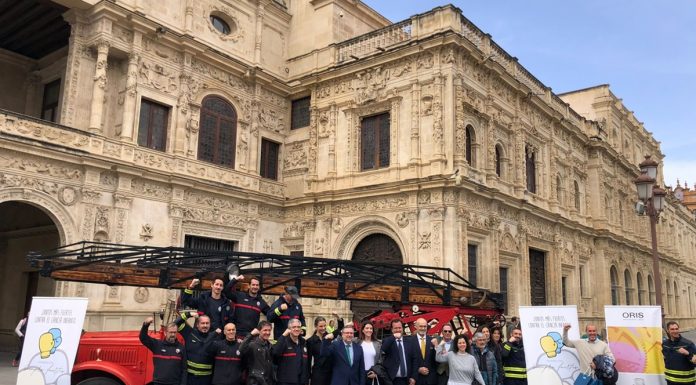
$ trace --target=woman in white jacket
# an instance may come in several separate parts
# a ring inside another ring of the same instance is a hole
[[[465,335],[458,335],[453,340],[451,346],[451,350],[447,351],[443,342],[437,344],[437,339],[433,339],[432,342],[436,347],[436,362],[448,363],[449,367],[449,376],[448,385],[472,385],[474,379],[480,384],[484,384],[484,380],[478,368],[475,358],[467,352],[468,341]]]

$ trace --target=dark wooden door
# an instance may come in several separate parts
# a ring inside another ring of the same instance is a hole
[[[539,250],[529,249],[530,280],[531,298],[531,306],[544,306],[547,304],[546,297],[545,283],[546,279],[545,270],[545,253]]]
[[[390,264],[402,264],[403,262],[401,251],[395,241],[387,235],[381,234],[373,234],[364,238],[356,247],[353,253],[352,260],[357,261],[376,262]],[[390,303],[377,302],[353,301],[351,304],[351,310],[353,311],[355,319],[360,320],[378,310],[383,309],[391,309]]]

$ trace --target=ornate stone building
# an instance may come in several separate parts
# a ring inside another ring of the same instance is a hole
[[[12,344],[11,330],[33,295],[89,296],[87,330],[135,329],[144,316],[163,307],[176,293],[151,289],[50,282],[30,270],[23,258],[26,252],[92,239],[126,244],[206,246],[356,260],[375,259],[452,268],[479,286],[504,293],[509,315],[521,304],[577,304],[582,319],[602,319],[605,303],[654,303],[648,219],[634,214],[636,166],[645,153],[662,160],[659,144],[606,85],[557,96],[452,6],[441,7],[393,24],[358,0],[171,0],[166,2],[71,0],[44,1],[14,1],[0,9],[0,139],[0,299],[6,310],[0,320],[0,347]],[[693,327],[695,278],[696,226],[692,215],[672,200],[658,225],[667,316]],[[310,317],[337,309],[348,315],[350,304],[307,300]]]

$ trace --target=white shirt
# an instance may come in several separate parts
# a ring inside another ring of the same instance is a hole
[[[374,345],[371,341],[369,342],[363,342],[361,345],[363,351],[365,370],[369,370],[374,366],[376,354]]]

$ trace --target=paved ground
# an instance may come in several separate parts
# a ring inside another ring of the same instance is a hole
[[[11,362],[14,357],[14,353],[6,352],[0,352],[0,385],[16,385],[17,368],[11,366]]]

